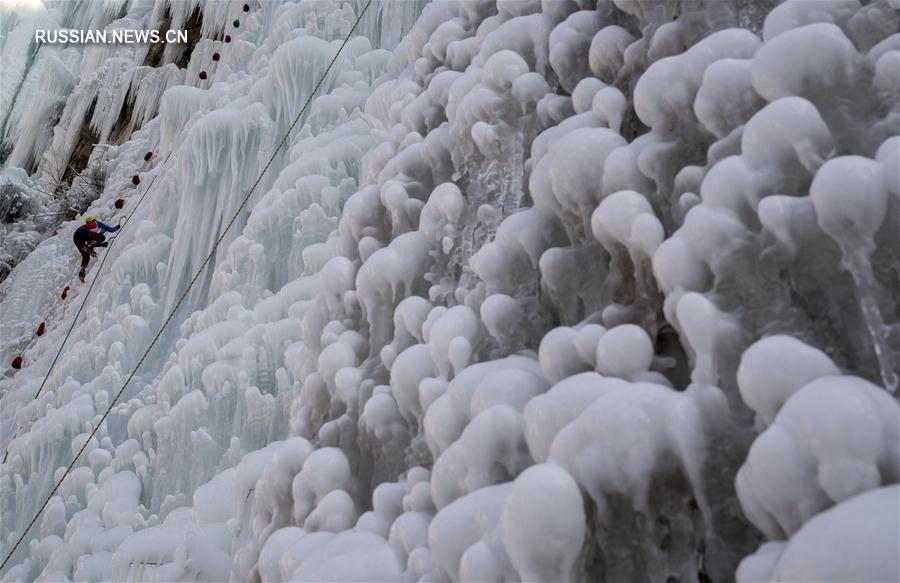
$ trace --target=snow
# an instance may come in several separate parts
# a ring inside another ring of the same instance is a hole
[[[1,580],[359,581],[896,580],[900,415],[896,399],[900,204],[900,143],[897,104],[900,11],[890,0],[666,2],[619,0],[384,1],[373,3],[296,127],[287,131],[366,3],[322,0],[244,2],[139,0],[82,3],[22,0],[0,6],[0,165],[0,318],[0,359],[22,354],[24,366],[0,379],[0,444],[10,454],[0,468],[0,550],[3,560],[58,481],[49,503],[0,572]],[[152,58],[146,46],[32,46],[33,28],[186,27],[196,13],[200,36],[187,59],[171,44]],[[86,285],[73,283],[72,231],[87,212],[112,225],[134,211],[100,268],[92,260]],[[93,193],[53,178],[53,171],[76,161],[104,179]]]

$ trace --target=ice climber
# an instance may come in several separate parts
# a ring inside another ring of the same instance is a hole
[[[92,216],[85,216],[85,224],[77,228],[73,236],[73,240],[82,257],[81,266],[79,273],[79,280],[85,282],[86,269],[91,256],[96,256],[94,249],[96,247],[106,247],[108,244],[105,239],[104,232],[115,232],[119,230],[121,225],[111,227],[98,220]],[[95,230],[99,228],[99,232]]]

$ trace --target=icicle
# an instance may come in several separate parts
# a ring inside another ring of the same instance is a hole
[[[869,333],[880,369],[882,381],[887,389],[894,394],[897,390],[898,384],[898,378],[894,368],[894,355],[887,340],[887,328],[878,305],[878,285],[872,269],[870,258],[864,251],[845,249],[842,265],[850,274],[854,282],[864,322]]]
[[[870,337],[885,388],[894,394],[898,386],[898,377],[894,367],[894,355],[888,342],[886,326],[878,304],[880,289],[872,268],[871,259],[876,248],[875,237],[887,214],[889,195],[885,187],[880,163],[860,156],[842,156],[828,161],[818,171],[810,188],[810,195],[816,212],[819,225],[839,246],[843,256],[842,267],[850,273],[854,283],[864,322]],[[847,198],[846,192],[854,192],[854,198]]]
[[[19,96],[11,112],[10,123],[6,125],[3,140],[5,146],[11,149],[7,165],[30,168],[39,160],[52,139],[52,123],[48,123],[48,119],[55,121],[59,117],[62,105],[78,80],[63,60],[47,53],[40,53],[22,85]]]
[[[140,67],[135,69],[129,90],[129,98],[133,106],[129,129],[142,127],[157,115],[161,97],[169,88],[184,85],[186,77],[186,70],[180,69],[172,62],[160,68]]]

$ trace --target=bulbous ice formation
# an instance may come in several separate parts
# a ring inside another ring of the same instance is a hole
[[[840,375],[840,371],[824,353],[789,336],[771,336],[755,343],[743,353],[737,373],[737,380],[743,401],[755,411],[766,425],[771,425],[780,409],[789,398],[808,383],[820,377]]]
[[[510,559],[524,581],[571,580],[576,560],[585,535],[585,518],[581,496],[577,484],[570,475],[557,466],[547,464],[529,467],[518,476],[504,504],[501,520],[502,539],[508,551]],[[556,501],[552,506],[544,505],[547,500]]]
[[[893,485],[869,491],[846,501],[814,517],[786,542],[767,543],[756,553],[743,560],[736,573],[737,581],[776,581],[810,579],[835,582],[850,579],[870,581],[890,581],[900,576],[900,564],[897,560],[900,541],[896,524],[900,487]],[[841,553],[829,552],[833,549],[842,549]]]
[[[900,407],[884,390],[858,378],[846,376],[824,376],[806,384],[790,397],[775,417],[773,424],[755,440],[736,479],[737,492],[746,514],[769,538],[777,539],[792,535],[815,514],[860,493],[900,480]]]
[[[897,579],[896,485],[900,480],[897,387],[900,238],[899,14],[895,0],[788,0],[784,2],[615,0],[382,1],[365,4],[334,0],[249,3],[122,0],[104,3],[0,4],[0,127],[0,314],[0,359],[21,355],[23,364],[0,381],[0,443],[10,454],[0,468],[0,552],[5,556],[59,480],[59,487],[1,574],[3,580],[663,581]],[[129,220],[83,288],[71,284],[71,222],[40,217],[62,201],[112,224],[128,212]],[[190,47],[35,45],[37,28],[159,28],[191,30]]]

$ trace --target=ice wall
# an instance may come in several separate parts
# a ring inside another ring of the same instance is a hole
[[[897,106],[900,6],[890,2],[585,0],[415,3],[376,1],[308,111],[189,294],[186,303],[3,573],[4,580],[529,580],[887,580],[900,578],[896,514],[900,428],[897,399],[900,238],[900,130]],[[134,173],[157,189],[113,248],[107,270],[39,400],[31,400],[74,312],[65,306],[25,355],[26,367],[1,383],[2,443],[11,453],[0,471],[0,540],[4,556],[109,403],[245,196],[364,4],[307,1],[259,4],[245,17],[239,3],[174,3],[173,21],[203,13],[202,36],[183,72],[131,69],[141,81],[139,132],[109,152],[111,182],[91,211],[103,217]],[[53,237],[14,271],[1,309],[35,317],[47,302],[25,297],[43,256]],[[880,544],[858,544],[868,523]]]

